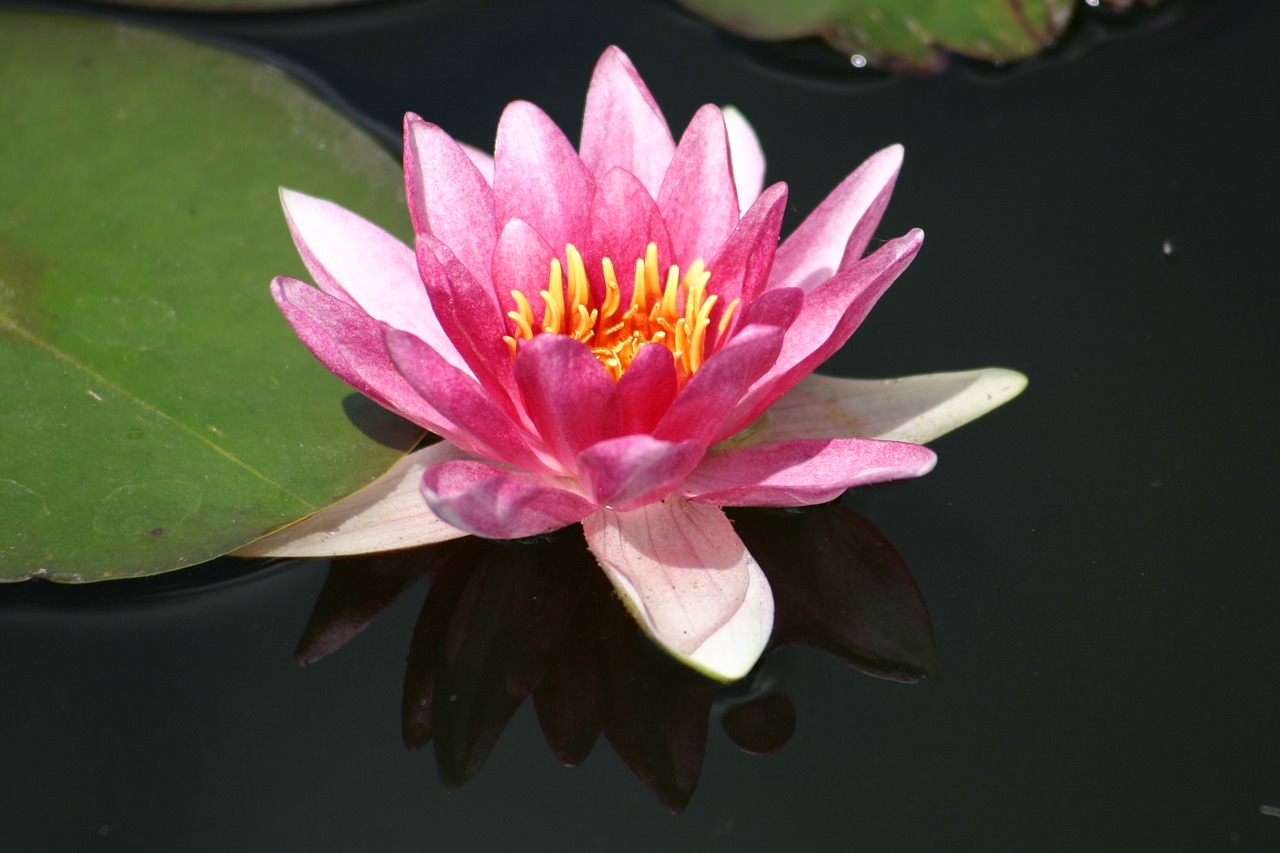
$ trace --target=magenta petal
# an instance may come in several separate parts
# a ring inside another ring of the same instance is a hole
[[[417,252],[420,274],[437,317],[463,359],[497,404],[513,419],[519,420],[510,350],[502,337],[508,333],[508,322],[487,278],[479,280],[434,236],[422,233],[417,239]]]
[[[584,344],[565,335],[541,333],[521,346],[515,365],[515,376],[527,413],[549,450],[561,463],[566,471],[572,471],[577,453],[599,441],[617,436],[622,430],[622,412],[615,383],[605,368]]]
[[[642,348],[617,383],[618,394],[622,406],[624,423],[622,432],[627,433],[651,433],[667,410],[679,389],[673,354],[663,345],[647,345]]]
[[[682,137],[663,181],[657,200],[668,228],[678,263],[685,267],[697,259],[708,260],[715,255],[737,223],[739,216],[738,199],[730,164],[727,134],[720,110],[712,105],[705,105],[696,113]]]
[[[548,287],[551,260],[558,257],[563,248],[556,249],[549,245],[533,227],[519,219],[511,219],[506,223],[498,240],[493,256],[493,283],[499,311],[504,318],[507,312],[519,308],[510,294],[513,290],[522,293],[528,302],[534,316],[535,326],[540,328],[546,307],[539,293]],[[512,336],[517,337],[515,324],[505,319],[506,327]]]
[[[708,446],[729,412],[749,386],[774,363],[782,344],[784,330],[773,326],[752,325],[743,328],[722,348],[704,363],[701,368],[686,384],[654,430],[655,437],[669,441],[696,440]]]
[[[385,326],[356,307],[300,281],[280,276],[272,282],[271,291],[275,301],[301,341],[326,368],[359,391],[385,407],[434,432],[459,443],[457,432],[451,420],[427,403],[399,372],[389,357],[384,340]]]
[[[736,298],[748,303],[763,289],[770,272],[787,200],[787,185],[780,183],[772,186],[762,195],[738,224],[718,254],[707,267],[713,272],[708,289],[719,297],[711,315],[711,328],[715,329],[728,305]]]
[[[580,149],[582,161],[598,182],[614,167],[619,167],[634,175],[652,196],[656,196],[675,149],[675,143],[656,102],[626,55],[617,47],[609,47],[602,55],[595,68],[587,95]]]
[[[560,252],[566,244],[580,242],[585,234],[588,212],[594,185],[590,175],[570,143],[550,118],[533,104],[518,101],[510,104],[504,111],[499,124],[496,144],[494,185],[495,207],[499,227],[512,218],[522,219],[534,227],[551,246]]]
[[[731,681],[748,673],[765,648],[773,626],[773,598],[766,579],[721,510],[672,497],[625,513],[601,509],[582,520],[589,546],[622,599],[650,637],[687,664],[717,678]]]
[[[649,435],[637,434],[602,441],[583,451],[576,459],[579,479],[598,504],[622,512],[664,497],[695,467],[705,451],[705,446],[695,441],[673,443],[656,439]]]
[[[534,472],[548,472],[554,470],[540,458],[531,441],[495,404],[475,379],[450,366],[429,347],[412,335],[389,329],[386,334],[386,345],[392,362],[413,388],[453,422],[468,439],[462,446],[475,455],[497,460]]]
[[[599,183],[592,201],[587,245],[583,247],[585,264],[591,277],[597,305],[604,295],[603,275],[599,273],[602,258],[608,257],[614,266],[620,289],[622,306],[629,305],[632,295],[636,260],[644,257],[649,242],[656,244],[660,263],[669,263],[673,257],[670,239],[659,209],[649,193],[633,175],[621,169],[614,169],[609,171]]]
[[[896,144],[874,154],[835,188],[778,249],[769,287],[795,286],[809,290],[826,280],[842,267],[861,258],[884,212],[902,163],[903,147]]]
[[[488,277],[492,250],[497,236],[492,189],[467,151],[439,128],[409,113],[404,120],[404,157],[407,200],[416,233],[429,233],[445,243],[475,277]]]
[[[437,320],[418,273],[413,251],[387,232],[333,203],[282,188],[280,195],[286,218],[302,259],[321,290],[361,309],[376,320],[417,335],[458,367],[464,363]]]
[[[428,468],[423,475],[422,493],[430,509],[445,522],[475,535],[493,539],[511,539],[539,535],[578,522],[595,508],[591,502],[574,492],[548,484],[541,479],[522,472],[498,467],[481,461],[467,460],[446,462]]]
[[[926,447],[909,443],[863,439],[814,439],[778,442],[709,453],[682,486],[682,492],[698,502],[722,506],[799,506],[820,503],[833,499],[850,487],[924,475],[934,467],[936,455]]]
[[[880,297],[908,265],[918,252],[923,240],[923,233],[917,229],[904,236],[888,242],[874,253],[806,294],[802,313],[787,330],[781,351],[773,365],[741,399],[717,440],[726,438],[755,419],[771,404],[846,342]]]

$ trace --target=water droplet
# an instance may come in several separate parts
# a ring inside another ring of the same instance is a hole
[[[864,68],[867,64],[866,58],[860,54],[855,54],[850,57],[850,64],[856,68]]]

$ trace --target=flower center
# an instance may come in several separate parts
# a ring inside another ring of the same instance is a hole
[[[705,293],[711,275],[700,259],[693,262],[681,278],[678,266],[669,267],[664,286],[660,274],[656,244],[650,243],[643,258],[636,259],[631,304],[623,310],[621,292],[610,258],[601,259],[606,292],[598,307],[595,303],[581,255],[571,243],[565,247],[568,264],[567,280],[559,258],[551,259],[548,288],[539,293],[545,307],[541,327],[536,327],[532,306],[521,291],[510,291],[517,309],[506,314],[516,324],[515,336],[504,336],[514,358],[517,352],[517,336],[527,340],[540,333],[564,334],[587,345],[614,378],[619,379],[644,345],[661,344],[672,352],[681,385],[702,366],[707,349],[711,312],[719,297]],[[723,337],[740,300],[734,299],[720,317],[714,341]]]

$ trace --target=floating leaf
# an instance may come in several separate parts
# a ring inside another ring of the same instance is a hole
[[[1057,41],[1081,4],[1079,0],[787,0],[678,0],[687,8],[738,34],[757,39],[776,40],[818,36],[852,59],[853,64],[934,72],[944,66],[947,52],[1001,64],[1034,56]],[[1153,6],[1161,0],[1105,0],[1109,6],[1121,11],[1137,4]]]
[[[170,36],[101,21],[4,11],[0,16],[0,207],[0,488],[0,581],[39,575],[72,582],[151,574],[200,562],[229,551],[353,492],[387,469],[415,442],[419,431],[357,395],[312,360],[279,315],[266,289],[274,274],[303,275],[276,197],[280,184],[329,197],[386,224],[404,223],[400,168],[375,142],[278,71],[260,62]]]

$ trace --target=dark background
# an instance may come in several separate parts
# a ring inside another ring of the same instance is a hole
[[[1280,4],[1265,1],[1181,3],[1122,28],[1093,20],[1046,57],[997,73],[962,65],[937,78],[900,78],[844,68],[821,50],[752,46],[658,0],[479,0],[388,4],[302,15],[218,18],[111,12],[271,53],[395,141],[402,112],[412,109],[462,139],[487,148],[503,104],[519,97],[539,103],[576,139],[590,68],[607,43],[627,50],[678,132],[701,102],[734,103],[754,122],[769,159],[769,178],[791,184],[790,229],[863,157],[890,142],[904,142],[908,159],[880,236],[924,228],[925,250],[825,372],[876,377],[997,365],[1028,373],[1031,387],[1009,406],[935,443],[941,463],[927,478],[846,497],[896,544],[920,584],[934,621],[944,677],[914,687],[870,679],[809,650],[788,651],[770,663],[800,711],[795,740],[772,758],[746,757],[713,726],[702,783],[685,815],[670,817],[603,743],[578,770],[557,767],[525,706],[476,780],[448,795],[437,786],[431,753],[404,751],[398,724],[404,655],[423,591],[418,587],[343,651],[304,670],[291,657],[326,570],[320,561],[249,572],[229,559],[152,582],[86,590],[5,590],[0,618],[0,847],[6,850],[392,850],[465,848],[1000,850],[1280,850],[1280,819],[1259,809],[1280,804],[1280,575],[1275,554],[1276,236]]]

